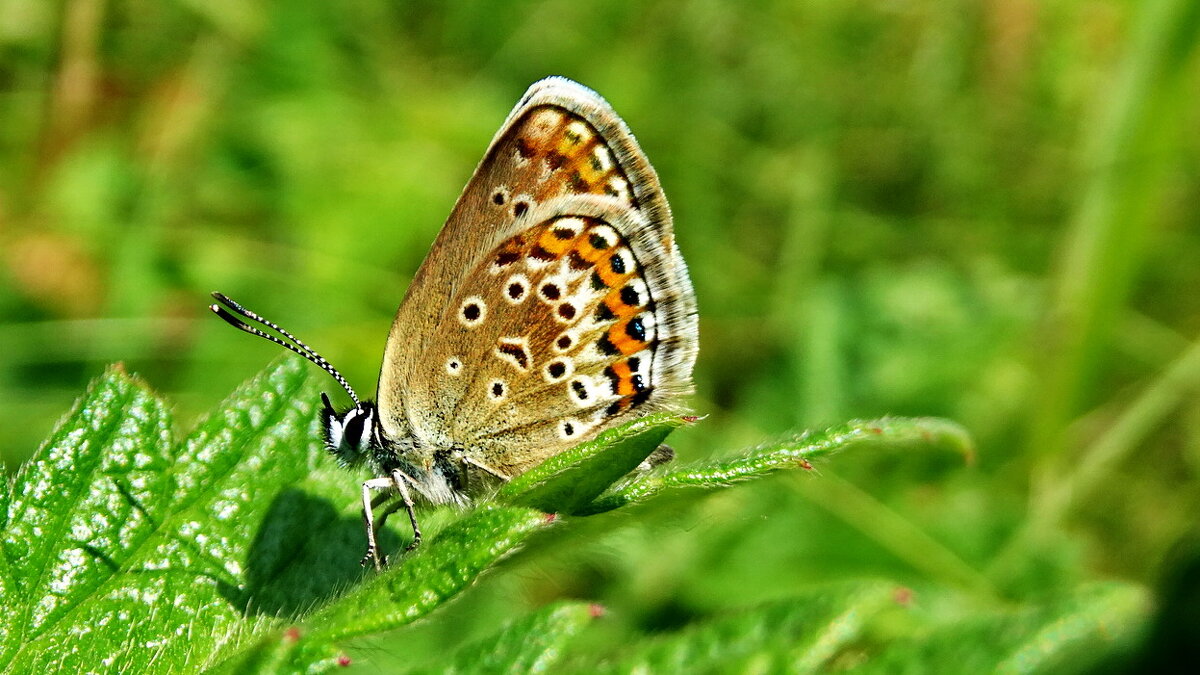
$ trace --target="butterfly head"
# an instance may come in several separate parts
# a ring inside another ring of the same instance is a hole
[[[323,407],[321,417],[326,446],[342,465],[349,467],[358,466],[371,456],[371,450],[378,437],[376,407],[373,402],[360,400],[348,382],[327,360],[286,330],[246,308],[221,293],[212,294],[221,303],[211,305],[210,309],[226,322],[238,329],[281,346],[303,357],[324,370],[338,382],[353,401],[353,407],[340,412],[333,407],[327,395],[322,393]],[[244,319],[253,321],[279,334],[275,336],[247,323]]]
[[[367,401],[360,401],[347,410],[340,412],[333,407],[327,395],[322,393],[323,408],[321,414],[324,440],[327,448],[343,466],[352,467],[359,465],[371,455],[375,437],[376,417],[376,409],[374,403]]]

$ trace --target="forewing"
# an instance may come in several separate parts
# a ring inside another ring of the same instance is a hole
[[[656,176],[624,124],[597,94],[570,81],[553,78],[534,84],[501,128],[416,277],[392,327],[380,380],[379,401],[385,433],[409,429],[430,445],[464,448],[474,459],[510,476],[625,419],[668,404],[671,398],[690,389],[690,374],[696,351],[696,321],[693,291],[673,238],[670,213]]]

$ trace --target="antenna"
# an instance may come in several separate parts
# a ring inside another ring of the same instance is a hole
[[[210,304],[210,309],[226,322],[240,330],[275,343],[303,357],[329,373],[346,391],[357,407],[361,402],[345,378],[324,358],[286,330],[248,309],[219,292],[213,292],[212,296],[240,316],[259,323],[277,332],[291,342],[286,341],[248,324],[235,316],[219,304]],[[325,401],[328,406],[328,398]]]

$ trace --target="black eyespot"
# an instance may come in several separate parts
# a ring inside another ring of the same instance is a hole
[[[643,321],[640,317],[635,317],[626,324],[626,332],[629,337],[639,341],[645,341],[646,331]]]
[[[480,307],[476,304],[472,303],[463,307],[463,317],[469,321],[475,321],[480,317],[481,313]]]
[[[520,201],[516,202],[513,208],[513,213],[515,217],[519,218],[523,216],[528,210],[529,206],[528,202]]]
[[[610,266],[613,272],[619,274],[624,274],[626,271],[625,261],[621,255],[613,255],[610,260]]]
[[[557,285],[550,283],[546,283],[541,288],[541,292],[544,297],[551,300],[557,300],[561,295],[561,291]]]
[[[653,393],[653,388],[648,387],[640,390],[630,398],[630,406],[635,407],[639,406],[647,401]]]
[[[562,431],[565,436],[573,436],[575,432],[574,427],[570,422],[565,422],[562,426]]]
[[[566,335],[562,335],[557,339],[556,344],[559,349],[564,350],[568,349],[572,344],[572,340],[570,336]]]
[[[524,296],[525,288],[521,283],[511,283],[508,287],[508,294],[510,298],[517,300]]]
[[[580,381],[577,380],[571,383],[573,391],[574,391],[577,398],[582,401],[586,401],[589,397],[589,395],[586,386]]]
[[[504,387],[503,383],[499,382],[494,382],[491,388],[492,397],[499,398],[504,395]]]
[[[636,289],[632,285],[628,285],[621,289],[620,294],[621,301],[628,306],[637,306],[640,302],[640,297]]]
[[[493,203],[497,205],[502,205],[506,202],[506,197],[503,191],[498,191],[493,194],[492,199]]]
[[[577,310],[571,303],[563,303],[558,306],[557,313],[563,318],[569,320],[574,318]]]
[[[554,378],[559,378],[565,373],[566,367],[564,363],[560,361],[555,361],[548,365],[547,371],[550,376]]]

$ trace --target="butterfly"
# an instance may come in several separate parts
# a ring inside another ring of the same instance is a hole
[[[415,534],[409,550],[422,541],[414,502],[465,504],[553,456],[618,425],[657,410],[678,408],[680,398],[692,391],[691,374],[698,349],[698,321],[694,291],[673,234],[671,213],[657,176],[624,122],[598,93],[560,76],[533,83],[503,123],[412,281],[390,328],[374,402],[360,399],[342,375],[320,355],[285,330],[221,294],[210,308],[231,325],[290,349],[327,371],[348,393],[354,405],[340,412],[322,392],[322,420],[326,447],[346,468],[367,467],[374,476],[361,484],[368,545],[363,563],[383,567],[376,536],[387,516],[404,507]],[[245,323],[244,318],[276,332],[277,336]]]

